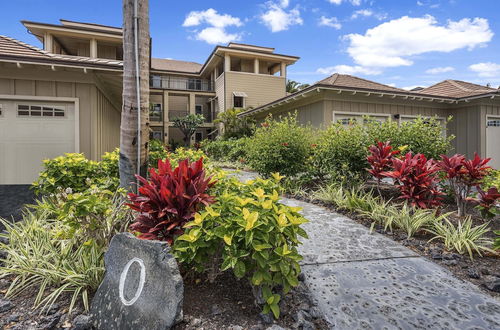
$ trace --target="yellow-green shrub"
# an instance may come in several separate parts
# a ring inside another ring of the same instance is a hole
[[[253,285],[261,288],[265,303],[262,310],[265,314],[272,312],[276,318],[279,317],[279,287],[286,293],[299,282],[297,278],[300,273],[299,262],[302,258],[297,249],[299,235],[306,238],[308,234],[299,226],[308,221],[298,213],[299,209],[287,206],[279,203],[279,188],[277,180],[280,176],[276,175],[271,179],[258,179],[243,184],[233,177],[221,177],[214,188],[217,202],[204,210],[196,214],[194,220],[187,224],[185,234],[177,238],[174,245],[174,250],[179,261],[199,271],[211,270],[211,278],[214,278],[217,272],[232,269],[237,278],[248,277]]]

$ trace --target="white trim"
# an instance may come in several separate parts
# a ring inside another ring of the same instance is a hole
[[[74,118],[75,128],[75,153],[80,153],[80,137],[79,114],[79,98],[65,97],[36,96],[26,95],[10,95],[0,94],[0,99],[3,99],[15,101],[29,101],[54,102],[66,102],[74,104],[74,114],[75,120]],[[17,112],[17,106],[16,109]]]
[[[232,92],[233,96],[241,97],[245,98],[249,96],[244,92],[234,91]]]
[[[246,97],[241,96],[237,96],[233,94],[232,99],[232,107],[235,109],[244,109],[246,105]],[[243,101],[243,103],[242,107],[236,107],[235,105],[234,98],[236,97],[241,97]]]

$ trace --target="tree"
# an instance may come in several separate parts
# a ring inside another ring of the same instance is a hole
[[[213,122],[222,124],[224,129],[223,135],[222,135],[224,139],[239,138],[252,135],[255,129],[255,120],[251,118],[247,117],[238,117],[238,114],[245,110],[239,109],[230,109],[218,114],[217,119]]]
[[[289,93],[294,93],[298,91],[299,90],[298,86],[299,88],[300,83],[296,81],[292,80],[287,80],[286,85],[286,92]]]
[[[149,123],[149,67],[150,45],[149,20],[149,7],[148,0],[123,0],[123,89],[120,136],[120,157],[119,162],[120,186],[132,190],[135,174],[145,175],[147,170],[147,150],[149,135],[148,129]],[[134,5],[137,5],[137,19],[134,19]],[[137,76],[139,80],[139,91],[137,91]],[[140,102],[140,107],[138,107],[138,95]],[[140,128],[138,119],[140,113]],[[133,41],[137,40],[137,47]],[[138,71],[136,65],[136,56],[138,67]]]
[[[303,84],[293,80],[287,80],[286,87],[286,92],[289,93],[294,93],[310,86],[310,84]]]
[[[199,114],[188,114],[187,116],[175,118],[173,119],[174,127],[179,128],[184,135],[183,141],[184,139],[185,146],[189,146],[189,143],[192,136],[196,131],[199,126],[203,123],[205,119],[203,115]]]

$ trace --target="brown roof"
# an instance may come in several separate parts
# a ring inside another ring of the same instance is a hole
[[[47,52],[40,49],[34,46],[27,44],[15,39],[0,35],[0,55],[11,56],[31,57],[48,58]]]
[[[401,89],[361,78],[345,74],[340,74],[336,73],[322,80],[318,81],[315,85],[329,85],[337,87],[353,88],[358,89],[379,91],[398,92],[408,92],[405,90]]]
[[[427,95],[448,97],[459,98],[468,97],[486,94],[494,92],[498,92],[499,90],[490,87],[457,80],[445,80],[436,84],[418,91],[415,93]]]
[[[166,59],[152,58],[151,61],[151,67],[153,70],[172,71],[181,72],[194,73],[198,73],[202,67],[202,64],[194,62],[181,61],[177,60]]]
[[[0,35],[0,58],[12,60],[24,60],[44,63],[55,64],[62,63],[80,66],[91,66],[95,67],[100,66],[118,68],[123,65],[123,61],[108,59],[102,59],[56,54],[50,53],[39,48],[6,36]]]

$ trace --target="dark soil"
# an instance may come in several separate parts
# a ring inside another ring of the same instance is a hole
[[[472,261],[468,255],[460,255],[452,251],[447,251],[442,243],[437,240],[429,242],[433,235],[425,231],[421,231],[417,233],[410,239],[406,239],[406,235],[396,230],[394,232],[384,231],[383,227],[376,226],[374,230],[406,246],[419,254],[448,269],[457,277],[470,282],[478,286],[484,292],[494,297],[500,298],[500,292],[493,291],[487,288],[488,284],[500,278],[500,255],[486,252],[482,253],[482,257],[475,253]],[[373,221],[367,217],[341,209],[337,208],[332,204],[299,196],[288,196],[327,207],[332,210],[345,215],[357,222],[369,228],[372,226]],[[489,222],[490,231],[485,236],[492,238],[494,237],[493,230],[500,230],[500,215],[488,221],[483,220],[478,212],[471,204],[468,210],[468,214],[471,215],[474,226],[480,225]],[[382,184],[380,191],[380,196],[387,200],[396,200],[398,192],[394,186]],[[439,211],[444,213],[456,211],[454,201],[449,198],[445,198],[443,207]],[[451,222],[456,223],[461,219],[454,213],[449,218]],[[365,188],[378,195],[378,193],[374,185],[366,185]]]
[[[184,288],[183,321],[174,327],[175,330],[188,329],[230,329],[234,330],[243,329],[266,329],[274,325],[278,325],[284,328],[301,329],[307,324],[315,329],[328,329],[327,325],[318,312],[308,299],[307,292],[302,283],[285,297],[281,305],[282,314],[279,320],[267,318],[268,324],[260,315],[260,309],[255,305],[252,290],[247,280],[237,280],[230,272],[226,272],[217,278],[214,283],[209,283],[205,278],[189,279],[185,280]],[[83,307],[80,303],[69,315],[68,310],[70,302],[70,297],[63,297],[46,312],[40,313],[39,309],[33,310],[34,298],[37,292],[33,289],[29,290],[18,296],[6,298],[3,296],[11,282],[4,278],[0,283],[0,301],[9,301],[12,306],[0,314],[0,329],[75,329],[74,318],[83,313]]]
[[[217,278],[214,283],[210,283],[206,278],[201,278],[185,281],[184,304],[184,321],[176,326],[174,330],[189,329],[203,329],[207,330],[226,329],[265,329],[275,324],[285,328],[299,328],[297,322],[298,318],[297,314],[305,312],[311,316],[309,320],[315,329],[328,329],[327,325],[319,316],[312,306],[302,285],[286,295],[281,305],[282,314],[279,320],[267,319],[272,323],[266,323],[260,315],[260,308],[255,305],[251,287],[247,279],[238,280],[230,272],[226,272]]]

